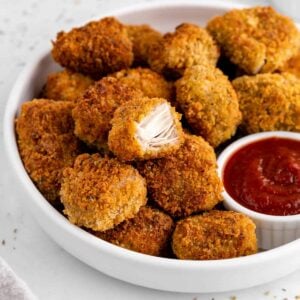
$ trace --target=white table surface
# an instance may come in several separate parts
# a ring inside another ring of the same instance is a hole
[[[101,0],[67,0],[63,1],[57,0],[0,0],[0,130],[0,254],[11,266],[20,277],[24,279],[36,295],[42,300],[117,299],[163,299],[216,300],[235,299],[240,300],[281,299],[300,299],[300,270],[275,282],[246,290],[219,294],[185,294],[161,292],[132,285],[111,278],[85,265],[70,255],[53,242],[41,229],[22,202],[23,196],[13,175],[3,149],[2,130],[2,123],[4,107],[10,90],[18,74],[28,59],[37,53],[38,49],[54,38],[57,31],[77,25],[105,13],[109,14],[114,9],[140,2],[151,2],[146,0],[131,1],[127,0],[120,1],[114,0],[105,1]],[[266,3],[266,1],[250,1],[252,3]],[[238,1],[245,3],[249,1]]]

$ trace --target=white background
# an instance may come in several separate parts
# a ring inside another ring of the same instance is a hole
[[[7,98],[16,78],[28,59],[35,55],[42,47],[50,43],[50,40],[55,38],[55,33],[62,29],[67,30],[74,25],[78,25],[104,14],[110,14],[114,9],[142,2],[148,2],[152,0],[127,1],[111,0],[107,1],[59,0],[12,0],[8,1],[0,0],[0,118],[1,122],[0,129],[0,255],[9,263],[19,276],[23,278],[38,297],[43,300],[112,299],[163,299],[216,300],[235,299],[239,300],[282,299],[295,299],[300,293],[300,271],[270,284],[242,291],[236,291],[223,294],[181,294],[162,292],[134,286],[108,277],[78,261],[54,243],[41,229],[25,206],[22,205],[23,197],[5,156],[2,135],[2,122],[4,109]],[[264,4],[267,1],[238,1],[243,3]]]

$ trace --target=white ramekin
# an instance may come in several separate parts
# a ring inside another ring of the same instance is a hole
[[[257,227],[256,229],[259,247],[265,250],[274,248],[300,238],[300,214],[287,216],[274,216],[256,212],[243,206],[234,200],[227,192],[225,188],[223,189],[224,206],[228,209],[242,213],[250,217],[255,223]],[[300,133],[277,131],[272,131],[268,132],[258,133],[244,137],[229,145],[221,154],[218,159],[218,171],[221,178],[223,178],[224,169],[229,158],[238,150],[253,142],[254,142],[268,138],[275,137],[287,138],[300,141]]]

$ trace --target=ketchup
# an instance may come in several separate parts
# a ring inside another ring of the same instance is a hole
[[[233,199],[245,207],[258,212],[271,215],[278,215],[282,216],[300,214],[300,141],[284,138],[278,138],[272,137],[251,143],[236,151],[229,159],[224,169],[223,178],[225,189]]]

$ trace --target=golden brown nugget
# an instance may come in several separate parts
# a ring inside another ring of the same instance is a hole
[[[216,17],[207,24],[207,29],[217,41],[225,55],[235,64],[244,70],[247,74],[266,73],[271,72],[282,66],[287,60],[297,53],[300,43],[298,30],[292,20],[279,14],[272,7],[255,7],[250,9],[234,10],[230,11],[224,15]]]
[[[169,155],[177,151],[182,144],[184,139],[183,131],[180,121],[180,115],[170,105],[167,100],[160,98],[144,98],[133,100],[122,105],[115,111],[114,116],[111,122],[112,126],[108,138],[108,145],[110,150],[121,160],[125,161],[150,159],[162,157]]]
[[[117,79],[110,77],[105,77],[86,90],[82,97],[76,104],[72,114],[75,122],[75,135],[89,145],[95,146],[99,149],[102,149],[107,142],[108,133],[111,128],[110,122],[113,117],[114,111],[122,104],[134,99],[139,99],[143,96],[139,90],[131,88],[121,83]]]
[[[180,220],[177,224],[172,239],[172,248],[174,253],[179,259],[200,260],[206,260],[223,259],[249,255],[257,252],[257,241],[255,233],[256,226],[250,218],[243,214],[231,211],[219,211],[215,210],[210,212]]]
[[[76,157],[81,151],[81,146],[78,140],[73,133],[74,127],[74,123],[71,114],[73,106],[71,102],[58,101],[42,99],[35,99],[23,104],[19,115],[16,122],[16,128],[19,150],[26,170],[31,178],[38,188],[48,201],[54,204],[58,199],[62,173],[62,168],[72,165]]]
[[[43,91],[43,97],[48,99],[57,100],[72,101],[76,102],[82,95],[88,87],[94,83],[92,79],[82,74],[73,72],[68,70],[63,70],[63,71],[52,73],[48,75],[46,84]]]
[[[103,158],[98,154],[88,155],[90,154],[82,154],[76,158],[74,166],[64,169],[60,194],[61,200],[65,207],[64,212],[72,223],[81,226],[97,231],[104,231],[112,228],[125,220],[132,218],[136,215],[142,205],[146,205],[146,182],[136,169],[129,165],[123,164],[115,159]]]
[[[130,87],[136,89],[140,90],[145,97],[153,98],[157,97],[159,98],[163,98],[168,100],[172,100],[172,96],[173,92],[171,83],[166,81],[163,76],[147,68],[141,68],[140,67],[133,69],[126,69],[110,75],[111,76],[117,78],[120,83],[125,84]]]
[[[112,229],[104,232],[95,232],[94,234],[100,238],[116,245],[127,249],[145,254],[156,256],[163,256],[166,254],[171,235],[174,228],[174,223],[171,217],[158,210],[146,206],[141,208],[136,216],[133,218],[124,222]]]
[[[293,75],[288,73],[283,73],[281,74],[261,74],[254,76],[244,76],[236,79],[232,82],[239,99],[239,103],[243,116],[243,121],[241,125],[241,128],[248,133],[254,133],[262,131],[282,130],[293,131],[300,131],[300,80]]]
[[[280,68],[281,73],[282,72],[286,72],[291,73],[299,78],[300,78],[300,50],[299,52],[285,63],[283,67]]]
[[[181,79],[176,82],[176,100],[184,113],[185,117],[195,134],[203,136],[213,147],[215,147],[227,140],[235,134],[237,128],[241,121],[241,113],[239,109],[238,99],[236,93],[227,77],[218,69],[209,65],[198,65],[187,69]]]
[[[159,159],[146,161],[139,164],[138,167],[140,173],[146,178],[149,197],[154,201],[165,211],[173,217],[184,217],[198,212],[212,209],[215,205],[221,201],[221,196],[222,184],[216,172],[217,167],[215,154],[212,148],[203,138],[186,134],[184,144],[175,154]]]
[[[91,22],[82,27],[75,28],[68,32],[59,32],[56,39],[53,43],[52,55],[55,61],[64,67],[77,72],[89,75],[92,77],[98,78],[109,73],[117,71],[131,66],[133,59],[132,44],[128,36],[126,27],[113,17],[108,17],[100,20]]]
[[[194,65],[207,63],[215,66],[219,57],[219,49],[214,40],[206,30],[194,24],[183,23],[177,27],[175,33],[167,33],[160,42],[156,43],[150,48],[148,61],[150,66],[154,71],[177,78],[182,75],[185,69]]]
[[[161,39],[162,39],[162,34],[151,27],[148,25],[144,24],[142,25],[127,25],[127,29],[128,35],[131,41],[133,46],[134,60],[134,64],[137,65],[147,65],[149,54],[149,50],[152,45],[156,43]]]

